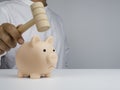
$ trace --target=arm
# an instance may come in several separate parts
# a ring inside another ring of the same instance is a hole
[[[0,65],[1,63],[1,57],[5,55],[6,53],[7,52],[12,48],[16,47],[18,41],[19,44],[22,44],[23,43],[23,39],[21,35],[17,30],[17,28],[13,25],[7,22],[10,22],[9,18],[10,20],[10,18],[5,9],[1,7],[0,8]],[[22,42],[21,40],[22,38]]]
[[[0,25],[3,23],[8,22],[8,17],[5,11],[1,8],[0,9]],[[0,49],[0,67],[1,65],[1,57],[5,55],[6,53],[7,52],[2,52]]]

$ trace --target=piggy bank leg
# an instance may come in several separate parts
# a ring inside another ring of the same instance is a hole
[[[51,77],[51,73],[47,73],[46,75],[45,73],[45,77]]]
[[[23,73],[19,71],[18,72],[18,77],[20,78],[24,77],[28,77],[30,75],[28,74]]]
[[[18,74],[17,74],[19,78],[20,78],[24,77],[23,73],[19,71],[18,70]]]
[[[38,79],[42,76],[39,74],[32,74],[34,73],[30,74],[30,78],[33,79]]]

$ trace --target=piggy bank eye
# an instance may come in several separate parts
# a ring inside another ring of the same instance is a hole
[[[46,49],[43,49],[43,52],[46,52]]]
[[[55,52],[55,49],[53,49],[53,52]]]

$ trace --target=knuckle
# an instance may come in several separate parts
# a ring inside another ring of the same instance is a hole
[[[2,25],[6,32],[7,31],[14,29],[16,27],[14,25],[7,23],[6,23],[2,24]]]
[[[4,39],[4,42],[9,43],[11,39],[9,39],[11,38],[6,36]]]
[[[1,26],[4,28],[10,25],[7,23],[3,23]]]
[[[15,48],[17,44],[17,43],[13,38],[10,42],[10,44],[11,48]]]
[[[9,51],[11,49],[7,47],[9,46],[5,45],[4,48],[5,51]]]
[[[0,31],[3,29],[1,25],[0,27]]]
[[[0,54],[3,54],[4,52],[4,51],[0,49]]]
[[[10,25],[8,25],[6,30],[12,30],[13,26],[9,24]]]
[[[3,34],[3,29],[1,25],[0,28],[0,40]]]
[[[10,49],[4,42],[0,40],[0,49],[4,50],[5,51],[11,50]]]
[[[3,50],[0,54],[4,54],[4,52]]]
[[[17,39],[21,36],[18,31],[16,31],[13,33],[13,37],[16,39]]]
[[[13,42],[12,48],[15,48],[17,45],[16,41],[14,44]]]
[[[11,29],[15,29],[17,28],[13,25],[10,25],[9,28]]]

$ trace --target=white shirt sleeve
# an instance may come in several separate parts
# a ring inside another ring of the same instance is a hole
[[[61,26],[62,30],[63,34],[62,32],[64,39],[64,61],[63,68],[68,68],[68,59],[70,58],[68,58],[70,50],[68,42],[67,35],[64,29],[63,21],[61,19]]]
[[[1,65],[1,57],[5,55],[7,53],[5,52],[4,54],[0,55],[0,67]]]
[[[1,7],[0,8],[0,25],[4,23],[9,22],[8,14],[7,13],[5,9]]]
[[[67,68],[68,59],[69,49],[68,42],[65,30],[64,29],[63,22],[61,18],[59,17],[58,21],[59,19],[59,26],[58,24],[60,31],[59,29],[60,33],[59,31],[60,35],[60,39],[62,39],[61,43],[57,44],[58,46],[57,45],[58,48],[57,49],[59,53],[58,56],[59,56],[59,60],[58,63],[59,61],[57,69],[58,68]],[[62,45],[62,49],[61,47]]]
[[[0,25],[4,23],[8,22],[8,16],[5,10],[1,7],[0,8]],[[3,53],[5,54],[0,55],[0,66],[1,64],[1,57],[5,55],[7,53]]]

